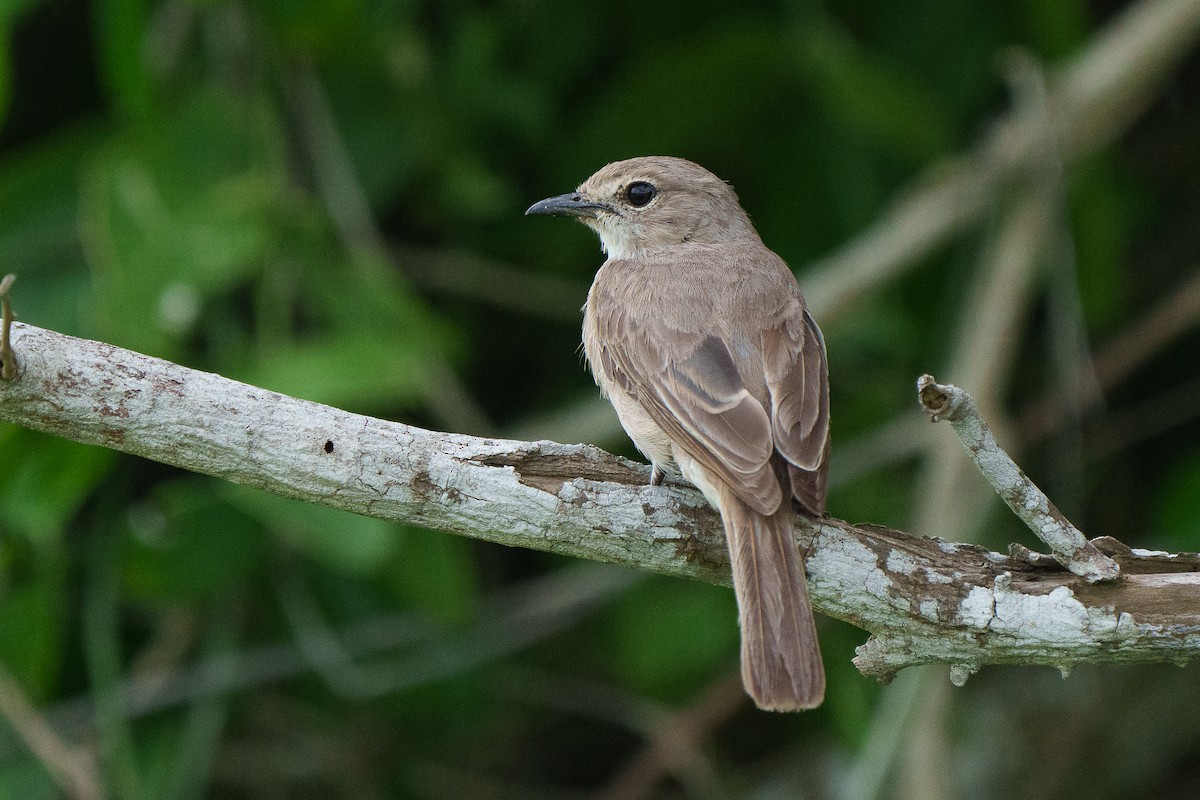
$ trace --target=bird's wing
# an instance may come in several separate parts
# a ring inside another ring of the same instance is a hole
[[[673,442],[728,485],[732,491],[753,508],[765,514],[774,513],[784,496],[770,463],[774,450],[771,419],[765,407],[745,387],[726,343],[718,336],[674,330],[650,312],[638,314],[627,306],[608,301],[603,314],[598,315],[601,368],[624,391],[630,394]]]
[[[821,331],[797,298],[762,335],[763,366],[771,401],[771,421],[775,446],[789,463],[794,497],[812,513],[822,513],[824,509],[826,475],[829,447],[829,394],[825,347]]]

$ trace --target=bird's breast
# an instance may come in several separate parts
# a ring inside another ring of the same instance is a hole
[[[603,358],[603,349],[606,345],[601,329],[600,318],[615,312],[613,296],[597,288],[601,277],[598,273],[597,282],[593,286],[584,309],[583,344],[586,359],[602,394],[609,399],[623,428],[640,452],[657,466],[670,469],[675,463],[671,441],[617,377],[609,371],[608,365],[612,359]]]

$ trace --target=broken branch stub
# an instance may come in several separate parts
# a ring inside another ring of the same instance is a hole
[[[932,422],[948,420],[975,465],[1004,502],[1030,529],[1035,535],[1049,546],[1055,559],[1072,572],[1092,582],[1117,579],[1120,572],[1117,563],[1099,551],[1055,506],[999,445],[971,396],[957,386],[939,384],[927,373],[917,380],[918,399]]]

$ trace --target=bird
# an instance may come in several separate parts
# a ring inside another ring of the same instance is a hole
[[[824,339],[787,264],[763,243],[732,186],[697,164],[679,157],[651,156],[610,162],[571,192],[534,203],[525,214],[574,217],[596,232],[607,258],[597,272],[585,302],[582,339],[585,356],[602,394],[610,400],[626,433],[651,463],[651,483],[659,485],[667,475],[680,476],[698,488],[721,516],[729,551],[741,633],[741,676],[748,695],[764,711],[797,711],[820,706],[825,693],[825,676],[802,560],[793,533],[793,510],[815,517],[824,516],[830,443],[828,366]]]

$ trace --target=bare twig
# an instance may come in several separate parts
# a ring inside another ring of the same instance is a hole
[[[1167,297],[1144,316],[1118,336],[1106,343],[1095,358],[1095,369],[1102,383],[1108,387],[1127,377],[1151,356],[1200,323],[1200,264],[1192,268],[1190,276]]]
[[[13,317],[9,297],[9,290],[15,279],[15,275],[9,273],[0,282],[0,379],[7,381],[15,380],[17,372],[15,356],[11,346],[11,328]]]
[[[380,696],[454,676],[556,635],[637,582],[640,574],[597,564],[582,564],[548,574],[486,596],[480,606],[487,609],[474,626],[450,636],[418,613],[380,614],[335,631],[337,642],[363,675],[357,696]],[[113,691],[121,698],[120,713],[130,718],[139,718],[183,705],[199,705],[208,699],[243,692],[303,675],[315,668],[313,657],[294,640],[257,645],[239,650],[209,654],[193,664],[128,674]],[[77,741],[95,736],[94,698],[86,695],[60,703],[46,712],[46,718],[63,739]],[[0,730],[0,762],[11,757],[13,744]]]
[[[536,272],[507,264],[474,253],[447,248],[427,248],[393,245],[391,251],[396,262],[403,265],[406,273],[421,289],[454,294],[502,309],[548,320],[577,322],[582,318],[581,305],[588,292],[588,282],[543,271]]]
[[[39,761],[44,765],[54,782],[66,796],[80,800],[99,800],[103,796],[94,766],[85,752],[73,749],[60,738],[33,706],[6,667],[0,664],[0,713]]]
[[[1034,296],[1036,265],[1047,235],[1047,198],[1029,190],[1020,193],[1003,215],[972,268],[971,285],[953,330],[948,334],[950,359],[944,369],[975,391],[981,409],[1004,431],[1004,420],[1000,416],[1004,383],[1016,354],[1021,329]],[[930,445],[916,492],[919,499],[914,512],[914,524],[921,534],[955,538],[959,541],[975,541],[987,508],[988,488],[969,470],[963,470],[963,453],[950,439],[925,435],[918,438]]]
[[[813,265],[804,282],[806,294],[822,326],[852,305],[852,301],[930,254],[959,231],[980,219],[1003,193],[997,189],[1042,158],[1039,136],[1014,112],[997,122],[974,151],[931,168],[867,229],[837,251]],[[1093,152],[1122,131],[1158,96],[1157,87],[1192,47],[1200,28],[1200,0],[1158,0],[1133,4],[1091,42],[1088,47],[1050,75],[1045,106],[1054,112],[1051,124],[1064,159],[1070,161]]]
[[[712,683],[697,701],[678,712],[663,716],[647,734],[647,744],[619,770],[604,789],[596,795],[596,800],[635,800],[650,796],[659,783],[669,775],[676,775],[682,784],[697,783],[698,772],[707,779],[691,796],[706,797],[722,797],[714,772],[701,758],[704,743],[710,739],[716,730],[747,704],[739,676],[732,674]]]
[[[1101,553],[1062,514],[999,446],[970,395],[953,385],[939,385],[931,375],[922,375],[917,384],[919,400],[933,422],[944,420],[949,421],[975,464],[1012,511],[1041,539],[1050,546],[1057,560],[1073,572],[1091,582],[1115,579],[1120,574],[1116,562]]]
[[[1193,268],[1189,277],[1166,298],[1102,345],[1095,354],[1090,369],[1103,391],[1110,391],[1118,386],[1138,368],[1176,342],[1178,338],[1200,324],[1200,265]],[[872,431],[839,445],[834,458],[831,486],[842,485],[868,472],[915,457],[926,444],[918,434],[919,418],[902,413]],[[1111,455],[1133,442],[1159,433],[1196,416],[1200,412],[1195,381],[1147,397],[1142,403],[1107,420],[1096,451]],[[1024,409],[1012,427],[1012,432],[1026,447],[1034,445],[1054,433],[1067,420],[1067,406],[1047,395],[1034,398]],[[1135,421],[1139,433],[1130,433]],[[1128,431],[1117,436],[1115,429]]]

